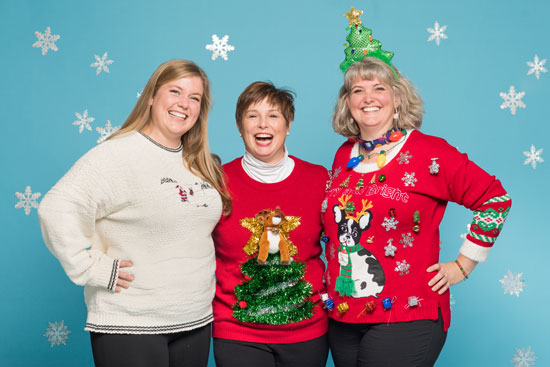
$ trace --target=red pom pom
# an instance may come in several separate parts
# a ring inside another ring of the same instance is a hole
[[[247,306],[246,300],[245,302],[244,300],[239,302],[239,307],[242,309],[246,308]]]

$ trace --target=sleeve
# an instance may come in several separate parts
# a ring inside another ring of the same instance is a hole
[[[511,207],[511,199],[503,187],[500,181],[486,172],[468,159],[467,154],[461,154],[456,151],[455,170],[449,184],[449,194],[451,200],[468,208],[473,211],[473,219],[469,231],[459,253],[476,261],[485,261],[495,241],[499,235]]]
[[[96,219],[102,216],[108,209],[112,196],[100,170],[94,168],[89,152],[77,162],[67,173],[46,195],[41,202],[38,211],[39,219],[44,240],[49,250],[59,261],[70,279],[76,284],[107,288],[111,291],[115,290],[119,267],[119,260],[111,258],[94,245]]]

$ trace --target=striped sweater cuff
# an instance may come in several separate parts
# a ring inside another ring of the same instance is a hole
[[[467,239],[465,239],[460,249],[460,253],[465,256],[475,261],[480,262],[485,262],[487,258],[492,247],[484,247],[474,243]]]

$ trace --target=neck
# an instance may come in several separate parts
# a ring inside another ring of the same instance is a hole
[[[360,129],[360,135],[361,139],[366,140],[372,140],[380,138],[383,135],[393,127],[393,123],[389,123],[381,127],[364,127]]]
[[[279,162],[272,164],[264,162],[255,157],[247,151],[245,153],[241,162],[243,168],[248,175],[253,179],[259,182],[268,183],[274,183],[279,182],[287,178],[291,174],[294,167],[294,160],[288,156],[287,150],[285,148],[285,153]]]

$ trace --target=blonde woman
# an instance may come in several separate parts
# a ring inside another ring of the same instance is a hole
[[[119,132],[84,155],[50,191],[41,202],[39,216],[45,242],[50,250],[59,260],[70,279],[77,284],[84,286],[88,314],[85,329],[90,332],[95,366],[206,366],[209,352],[212,311],[211,304],[215,289],[215,269],[214,250],[211,234],[224,209],[230,212],[231,202],[224,188],[220,166],[210,153],[207,142],[207,119],[210,101],[209,82],[204,72],[193,62],[182,60],[171,60],[159,66],[147,83],[138,102]]]

